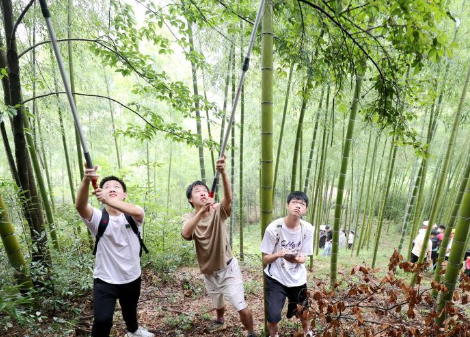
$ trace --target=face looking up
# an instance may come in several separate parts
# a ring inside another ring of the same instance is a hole
[[[117,181],[113,180],[109,180],[103,185],[102,189],[107,193],[109,197],[113,198],[117,198],[122,201],[123,200],[127,197],[127,193],[125,192],[124,191],[122,185]]]
[[[306,213],[307,207],[305,200],[293,199],[286,205],[286,208],[289,214],[292,215],[296,216],[301,217]]]
[[[209,194],[207,189],[205,186],[201,185],[195,185],[192,190],[191,197],[189,200],[194,206],[198,205],[200,206],[204,205],[204,204],[207,199]]]

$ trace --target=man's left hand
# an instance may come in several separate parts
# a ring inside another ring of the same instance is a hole
[[[106,193],[102,190],[104,189],[98,188],[91,193],[94,194],[98,200],[99,201],[104,204],[107,204],[107,193]]]

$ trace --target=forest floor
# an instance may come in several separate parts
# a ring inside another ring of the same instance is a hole
[[[138,309],[139,324],[145,327],[157,336],[242,336],[246,334],[243,330],[236,311],[228,302],[225,318],[227,329],[219,333],[209,333],[208,329],[215,316],[215,312],[212,308],[211,301],[205,290],[203,278],[197,267],[185,267],[172,274],[159,275],[148,269],[144,270],[142,277],[142,289]],[[242,267],[247,302],[253,314],[254,324],[257,330],[261,330],[263,322],[263,303],[262,280],[261,275],[250,268]],[[85,310],[81,313],[84,318],[78,323],[73,334],[75,336],[85,336],[89,334],[92,321],[92,304],[91,295],[83,304]],[[112,336],[123,337],[127,331],[118,305],[115,312]]]
[[[217,333],[211,333],[207,330],[215,316],[215,312],[212,308],[210,299],[205,290],[203,278],[197,267],[182,267],[170,273],[155,272],[153,268],[144,268],[142,276],[142,289],[138,309],[139,325],[144,326],[158,337],[169,336],[179,337],[184,336],[246,336],[235,309],[228,304],[225,317],[227,329]],[[81,296],[72,298],[66,302],[69,306],[62,311],[56,310],[53,314],[41,315],[36,324],[20,325],[16,324],[5,330],[0,326],[0,336],[28,337],[37,336],[45,337],[90,336],[93,317],[93,310],[92,291]],[[255,330],[261,336],[264,318],[263,307],[263,283],[261,270],[255,261],[240,264],[244,280],[246,300],[253,315]],[[314,272],[308,272],[308,285],[312,287],[320,282],[328,285],[328,280],[325,272],[329,264],[329,259],[317,258],[314,262]],[[284,316],[280,324],[280,336],[292,336],[301,331],[300,319],[294,317],[288,321]],[[126,328],[122,318],[119,304],[117,304],[114,317],[114,323],[111,333],[112,337],[122,337],[126,335]],[[423,308],[417,310],[415,319],[409,324],[416,323],[417,328],[423,324],[425,315],[429,308]],[[383,303],[388,301],[387,295],[376,294],[374,303]],[[372,313],[365,314],[364,319],[380,320],[381,318]],[[345,266],[348,270],[339,268],[338,275],[350,275],[349,266]],[[432,279],[432,273],[425,273],[422,280],[427,283]],[[467,316],[463,324],[470,324]]]
[[[226,331],[211,334],[208,330],[215,315],[210,299],[205,290],[203,278],[197,266],[192,267],[168,268],[172,272],[164,272],[157,270],[150,259],[143,268],[141,297],[138,306],[139,323],[157,336],[215,336],[246,336],[235,309],[228,303],[226,314]],[[78,297],[71,294],[69,299],[63,299],[58,309],[51,313],[37,313],[37,317],[29,318],[30,324],[21,325],[13,322],[8,328],[2,327],[0,314],[0,336],[30,337],[37,336],[46,337],[89,336],[93,319],[93,293],[89,291]],[[263,303],[263,282],[260,255],[253,252],[245,253],[246,261],[240,263],[244,281],[246,301],[252,313],[256,332],[261,335],[264,320]],[[340,250],[338,258],[338,278],[351,279],[351,269],[357,265],[370,265],[372,252],[366,250],[357,256],[348,250]],[[319,255],[312,260],[313,271],[308,271],[308,286],[312,289],[321,283],[329,285],[330,258],[321,258],[321,250]],[[381,266],[376,275],[379,279],[388,272],[388,264],[393,251],[393,242],[397,242],[393,234],[382,245],[377,254],[377,265]],[[280,324],[280,336],[292,336],[301,330],[300,319],[294,318],[288,320],[284,317]],[[405,322],[407,326],[423,326],[424,316],[431,308],[424,306],[416,309],[415,320],[404,319],[403,313],[396,314],[396,320]],[[119,305],[117,303],[111,337],[121,337],[126,335],[126,328],[122,317]],[[432,272],[428,271],[422,274],[423,278],[422,285],[428,288],[433,276]],[[376,294],[374,302],[381,304],[389,301],[386,294]],[[384,323],[383,319],[371,312],[363,314],[370,319]],[[470,310],[468,306],[463,306],[468,316],[464,324],[469,324]],[[410,278],[410,274],[400,272],[400,277],[406,280]],[[250,242],[246,247],[259,247],[259,242]],[[306,266],[310,266],[309,260]]]
[[[203,278],[197,267],[183,267],[171,273],[159,273],[149,268],[144,268],[142,276],[142,287],[138,310],[139,325],[144,326],[156,336],[246,336],[246,331],[242,328],[237,311],[228,303],[225,317],[227,329],[218,333],[211,333],[207,330],[215,316],[215,312],[212,308],[210,299],[205,290]],[[73,309],[67,307],[66,313],[57,312],[51,317],[43,317],[40,325],[35,328],[15,325],[6,331],[8,336],[41,336],[45,337],[80,336],[89,336],[93,319],[93,309],[92,292],[81,297],[70,299],[70,305]],[[252,262],[240,264],[244,280],[246,301],[252,312],[256,333],[261,334],[264,319],[263,304],[263,285],[262,274],[258,264]],[[301,329],[300,321],[296,317],[289,320],[283,318],[280,325],[280,335],[289,336]],[[119,305],[117,303],[111,336],[121,337],[126,335],[126,328],[122,318]],[[79,317],[72,317],[70,313],[74,311],[79,313]],[[52,325],[57,326],[53,330]]]

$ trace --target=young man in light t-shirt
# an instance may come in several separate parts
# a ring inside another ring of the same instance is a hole
[[[308,310],[307,295],[307,277],[305,265],[306,257],[313,254],[313,238],[314,230],[311,224],[301,219],[306,213],[308,205],[308,198],[305,193],[297,191],[290,194],[287,199],[287,216],[274,221],[266,228],[260,249],[263,254],[263,262],[266,266],[264,272],[267,288],[267,325],[270,337],[278,337],[278,325],[281,318],[281,313],[287,297],[288,301],[287,319],[295,316],[297,312],[297,304]],[[308,319],[304,319],[301,314],[301,321],[305,336],[314,336],[309,329]]]
[[[227,231],[226,219],[230,216],[232,195],[229,179],[225,171],[225,157],[217,161],[217,169],[221,176],[224,193],[220,203],[214,205],[214,200],[209,197],[209,189],[202,181],[194,181],[187,189],[186,194],[189,204],[194,208],[194,212],[183,215],[182,237],[188,240],[194,240],[197,258],[200,270],[203,275],[206,289],[216,310],[217,317],[211,328],[211,332],[221,331],[226,328],[224,319],[225,307],[224,297],[226,297],[239,314],[240,320],[248,332],[248,336],[254,336],[252,315],[245,302],[243,282],[237,259],[232,254]]]
[[[117,177],[110,176],[101,180],[99,187],[93,193],[104,206],[109,215],[109,219],[106,229],[96,245],[96,256],[93,276],[94,280],[94,318],[92,330],[92,336],[101,337],[109,336],[113,321],[113,316],[117,299],[119,299],[122,310],[122,314],[128,330],[127,336],[153,337],[155,335],[138,326],[137,317],[137,303],[140,295],[141,281],[140,253],[141,249],[139,238],[134,232],[127,220],[125,214],[132,217],[140,233],[144,219],[144,209],[123,201],[127,196],[125,183]],[[102,216],[102,211],[93,207],[88,203],[90,182],[98,177],[95,169],[86,169],[83,180],[77,191],[76,209],[92,234],[96,237]]]
[[[425,257],[429,264],[430,258],[431,260],[432,246],[432,242],[430,238],[426,244],[424,240],[427,228],[427,221],[422,223],[426,223],[419,231],[419,232],[414,241],[414,244],[411,253],[410,258],[410,262],[414,263],[418,262],[419,256],[421,252],[422,246],[425,245],[426,247],[426,255]]]

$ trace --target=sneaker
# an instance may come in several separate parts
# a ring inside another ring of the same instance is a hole
[[[208,327],[209,332],[216,332],[226,330],[227,327],[226,326],[225,322],[220,321],[216,320],[212,322],[209,328]]]
[[[311,331],[308,331],[305,335],[305,337],[313,337],[314,335],[313,336],[313,331],[309,330]]]
[[[137,327],[139,328],[134,332],[133,333],[129,332],[127,333],[127,337],[154,337],[154,334],[150,332],[146,329],[141,327]]]

